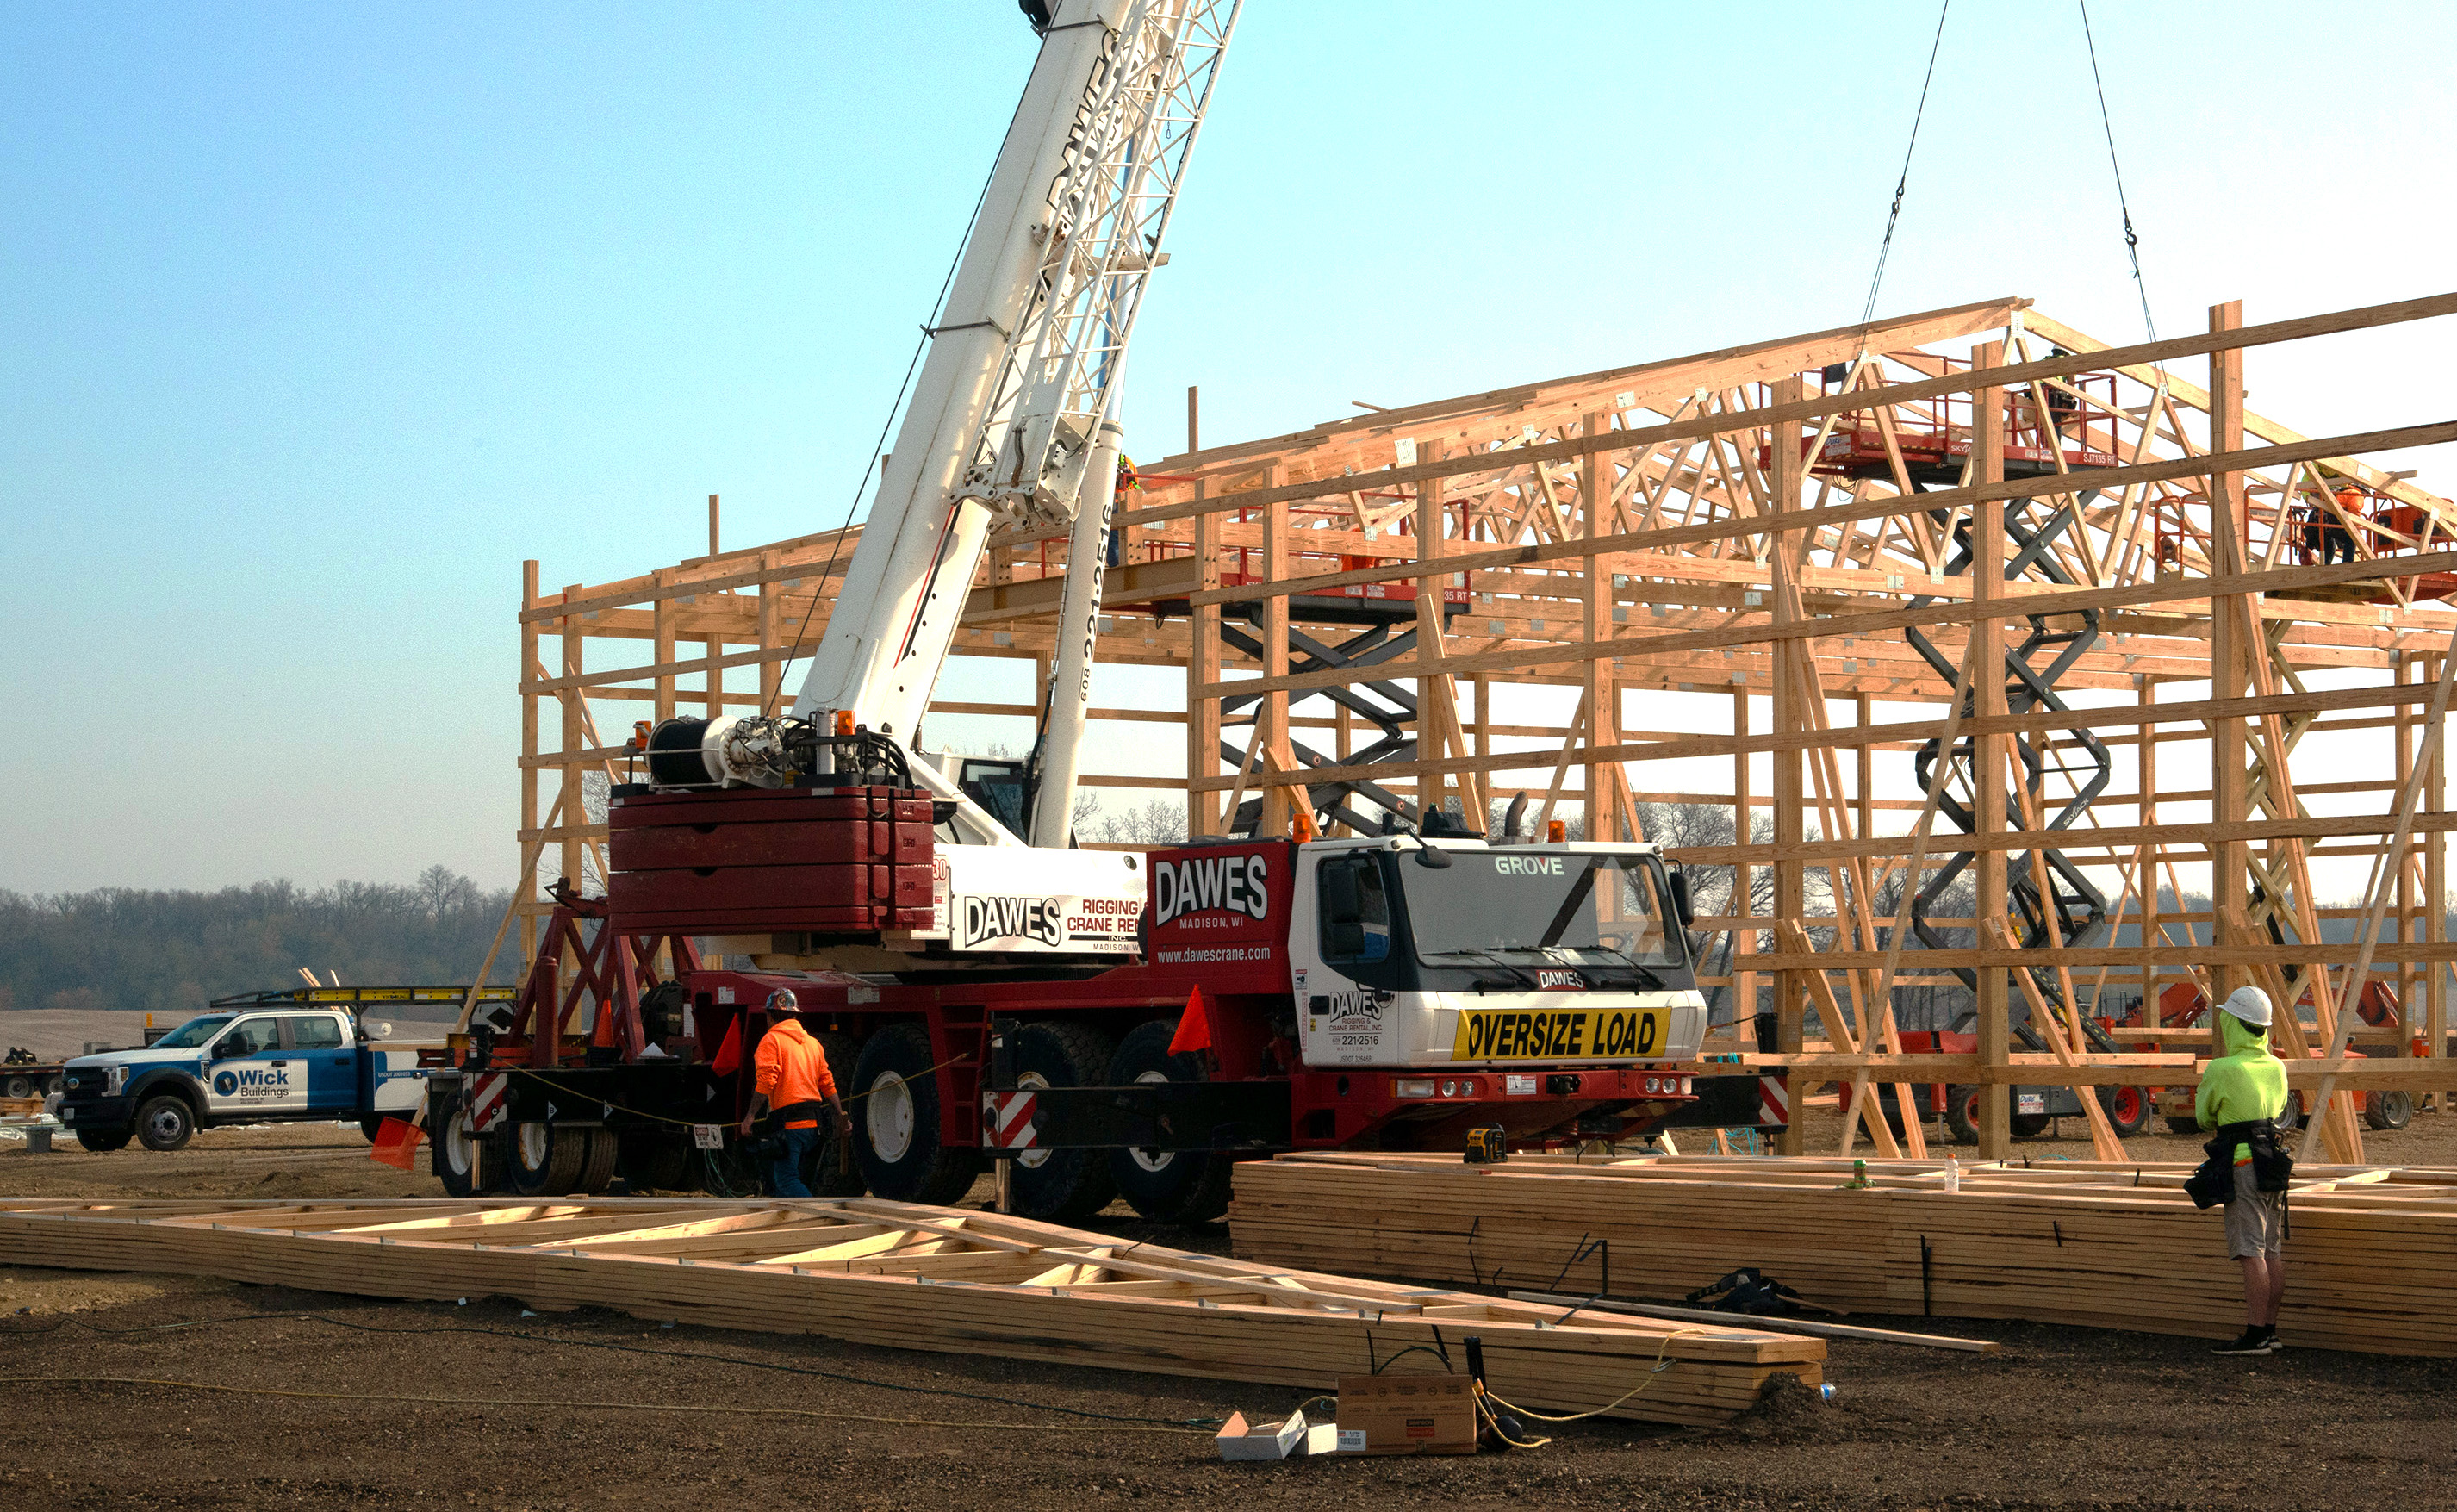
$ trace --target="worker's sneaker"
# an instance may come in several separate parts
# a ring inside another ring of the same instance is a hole
[[[2274,1352],[2276,1345],[2273,1337],[2255,1328],[2249,1328],[2236,1339],[2214,1349],[2213,1354],[2220,1356],[2265,1356]]]

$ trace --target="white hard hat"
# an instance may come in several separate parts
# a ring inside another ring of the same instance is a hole
[[[2247,985],[2235,990],[2221,1005],[2223,1010],[2249,1025],[2265,1027],[2271,1025],[2273,1012],[2271,1000],[2261,988]]]

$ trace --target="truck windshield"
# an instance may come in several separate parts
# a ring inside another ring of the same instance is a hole
[[[232,1020],[232,1015],[202,1016],[192,1020],[156,1041],[155,1047],[180,1048],[200,1047]]]
[[[1494,962],[1525,967],[1549,963],[1584,968],[1679,967],[1683,960],[1677,933],[1666,931],[1657,868],[1644,858],[1509,849],[1493,853],[1454,852],[1455,864],[1445,869],[1399,866],[1419,960],[1435,966]]]

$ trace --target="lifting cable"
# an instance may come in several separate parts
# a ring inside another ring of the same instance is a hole
[[[1951,1],[1943,0],[1903,163],[1892,199],[1870,286],[1864,306],[1860,347],[1852,362],[1855,368],[1866,352],[1874,312],[1907,188],[1909,173],[1932,80]]]
[[[953,281],[979,225],[980,216],[996,173],[996,159],[986,176],[932,307],[934,320],[925,323],[855,490],[842,525],[838,528],[826,563],[816,579],[786,658],[779,662],[776,686],[762,703],[761,715],[772,715],[785,686],[785,673],[799,656],[810,632],[815,612],[826,595],[826,586],[861,503],[929,343],[941,327],[937,323]],[[1012,135],[1016,119],[1020,119],[1023,101],[1019,99],[1006,135]]]
[[[2148,341],[2155,342],[2158,339],[2138,256],[2138,237],[2131,218],[2121,175],[2109,108],[2097,59],[2088,13],[2087,0],[2077,0],[2086,44],[2102,117],[2102,123],[2122,217],[2124,241],[2140,302]],[[2158,364],[2161,373],[2163,381],[2163,364]]]

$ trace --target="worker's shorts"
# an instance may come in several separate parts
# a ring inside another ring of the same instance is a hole
[[[2234,1166],[2234,1197],[2225,1204],[2225,1227],[2229,1259],[2241,1259],[2281,1253],[2285,1233],[2284,1193],[2260,1191],[2253,1163]]]

